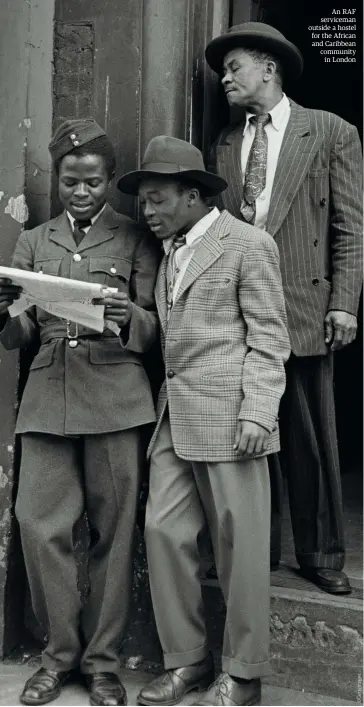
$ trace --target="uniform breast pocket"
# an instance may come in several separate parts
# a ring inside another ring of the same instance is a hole
[[[90,257],[89,264],[90,281],[99,283],[111,287],[115,287],[120,291],[128,292],[132,266],[132,262],[126,259],[112,256],[99,256],[97,257]]]
[[[59,276],[60,266],[63,258],[47,258],[45,259],[36,259],[34,263],[34,272],[40,273],[41,272],[48,275]]]

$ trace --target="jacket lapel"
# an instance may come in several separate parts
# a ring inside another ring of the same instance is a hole
[[[83,239],[78,247],[79,252],[95,246],[107,241],[113,238],[115,234],[112,232],[120,226],[117,218],[117,214],[108,203],[103,212],[91,227]]]
[[[274,180],[267,221],[265,228],[271,235],[275,236],[286,216],[297,192],[305,177],[314,157],[318,150],[323,139],[309,120],[309,112],[291,101],[291,115],[283,139]]]
[[[49,226],[49,239],[54,242],[72,252],[74,252],[78,249],[74,240],[69,220],[65,210],[60,215],[53,220]]]
[[[167,298],[166,281],[167,259],[165,254],[160,264],[159,270],[156,283],[155,290],[155,296],[157,309],[161,325],[162,330],[165,331],[167,326]]]
[[[72,231],[66,211],[62,212],[52,223],[49,227],[50,231],[50,240],[62,246],[72,252],[78,251],[79,252],[114,238],[113,230],[117,229],[119,225],[117,215],[108,203],[103,212],[85,235],[79,246],[77,247],[73,237]]]
[[[225,208],[236,217],[240,217],[240,208],[242,197],[242,181],[243,183],[241,164],[241,153],[242,143],[245,125],[245,117],[230,133],[223,138],[221,143],[217,146],[216,151],[217,162],[219,175],[227,181],[228,185],[227,189],[223,192],[223,200]]]
[[[178,290],[175,302],[177,302],[200,275],[204,272],[225,252],[220,240],[230,232],[231,215],[224,210],[203,236],[190,261],[188,267]]]

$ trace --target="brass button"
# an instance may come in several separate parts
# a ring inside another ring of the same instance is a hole
[[[319,280],[318,278],[314,278],[312,279],[312,283],[314,286],[318,286],[319,284]]]
[[[69,342],[69,347],[72,348],[76,348],[78,345],[78,340],[76,339],[70,339]]]
[[[76,262],[80,262],[82,258],[80,254],[79,253],[75,253],[73,256],[73,260]]]
[[[115,267],[111,267],[110,269],[110,273],[114,275],[115,273],[116,275],[116,269]]]
[[[73,132],[70,136],[71,140],[75,140],[76,138],[76,134],[74,133]]]
[[[170,379],[174,377],[175,373],[173,370],[169,370],[167,373],[167,377],[170,378]]]
[[[78,140],[74,140],[73,142],[74,146],[77,146],[75,147],[79,146],[80,142]]]

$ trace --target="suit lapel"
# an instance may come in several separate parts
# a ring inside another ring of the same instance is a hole
[[[176,302],[177,302],[198,277],[204,272],[225,252],[220,240],[229,233],[231,217],[226,210],[220,214],[220,215],[203,236],[190,261],[177,293]]]
[[[245,117],[230,133],[223,138],[221,143],[217,146],[216,151],[218,171],[219,175],[227,181],[228,185],[227,189],[223,192],[223,200],[225,208],[236,217],[240,217],[240,208],[242,196],[242,181],[243,183],[241,164],[241,153],[242,143],[245,125]]]
[[[167,326],[167,302],[166,279],[167,261],[167,257],[164,255],[160,264],[159,270],[156,283],[155,290],[155,296],[157,309],[161,325],[162,330],[165,331]]]
[[[296,194],[306,175],[312,161],[319,148],[323,138],[309,121],[309,112],[291,101],[291,115],[283,139],[276,170],[270,202],[270,206],[265,228],[271,235],[275,236],[286,216]]]

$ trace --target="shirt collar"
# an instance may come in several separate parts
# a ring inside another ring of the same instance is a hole
[[[106,207],[106,201],[105,203],[98,213],[89,220],[91,220],[91,224],[92,226],[95,222],[103,212]],[[76,219],[69,213],[71,212],[66,211],[66,212],[73,232],[74,228],[74,223]]]
[[[287,113],[290,108],[289,100],[284,92],[281,100],[268,112],[271,117],[271,122],[274,129],[278,131],[282,129]],[[249,123],[250,118],[255,114],[247,112],[246,117],[245,131]]]
[[[195,224],[186,235],[186,245],[191,247],[194,242],[200,237],[204,235],[220,214],[218,207],[213,207],[210,211]],[[172,245],[174,238],[174,236],[171,237],[163,241],[163,247],[166,255],[168,255]]]

